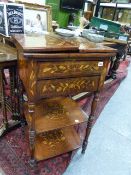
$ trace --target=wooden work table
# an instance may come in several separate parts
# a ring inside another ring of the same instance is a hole
[[[102,44],[98,44],[92,43],[83,38],[72,38],[63,37],[53,34],[45,34],[47,35],[36,36],[16,35],[13,39],[18,51],[18,63],[19,75],[28,97],[28,101],[25,105],[24,110],[25,116],[29,126],[29,136],[31,155],[31,163],[34,163],[34,160],[43,160],[72,150],[78,148],[82,144],[82,152],[83,153],[85,152],[94,117],[95,110],[98,99],[98,95],[103,86],[109,63],[109,58],[116,55],[116,50],[105,46]],[[70,97],[79,93],[88,91],[94,93],[94,97],[89,118]],[[83,144],[80,141],[78,134],[74,130],[73,126],[87,121],[86,135]],[[62,139],[58,139],[58,135]]]

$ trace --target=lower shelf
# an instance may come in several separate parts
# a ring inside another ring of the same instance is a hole
[[[49,131],[71,126],[86,122],[88,121],[88,117],[84,111],[80,108],[76,102],[69,98],[65,98],[60,97],[56,98],[40,100],[35,106],[35,115],[34,113],[35,119],[35,130],[37,134],[38,134]],[[25,107],[24,105],[25,110],[24,111],[26,120],[29,126],[31,125],[32,120],[31,116],[28,111],[28,106],[25,102]]]
[[[35,158],[37,161],[44,160],[49,158],[54,157],[61,154],[74,150],[80,147],[81,145],[81,140],[79,136],[76,132],[76,130],[72,127],[67,127],[67,128],[55,130],[53,131],[46,132],[37,136],[36,138],[35,149]]]

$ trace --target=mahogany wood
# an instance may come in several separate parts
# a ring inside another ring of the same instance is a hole
[[[46,111],[48,102],[45,98],[50,98],[60,96],[68,96],[75,95],[81,92],[85,91],[85,92],[89,91],[95,93],[88,122],[86,132],[86,136],[83,144],[82,151],[84,153],[87,145],[89,133],[90,133],[92,124],[94,118],[94,114],[98,99],[98,93],[102,88],[104,83],[108,68],[109,62],[109,58],[116,55],[116,50],[105,46],[101,44],[92,43],[83,38],[77,37],[78,38],[62,37],[51,33],[44,35],[35,37],[37,36],[16,35],[13,39],[16,45],[18,52],[18,56],[19,74],[22,81],[27,94],[28,100],[27,104],[26,117],[30,118],[29,127],[29,138],[31,154],[31,159],[33,163],[35,158],[39,160],[48,158],[77,148],[76,144],[73,140],[76,136],[69,136],[72,135],[71,126],[76,123],[73,121],[78,120],[82,122],[86,121],[84,115],[82,116],[81,110],[76,108],[77,116],[75,110],[73,110],[72,103],[66,103],[66,99],[63,103],[60,99],[58,102],[65,106],[69,113],[71,113],[71,118],[64,123],[63,118],[59,119],[56,123],[52,121],[51,116],[47,119]],[[71,147],[66,144],[62,148],[58,146],[57,152],[53,152],[48,150],[46,155],[46,148],[44,149],[43,143],[38,133],[44,134],[49,133],[43,131],[48,131],[54,129],[54,134],[57,129],[62,127],[64,127],[65,133],[71,139],[73,143]],[[53,107],[52,105],[50,110],[56,107],[55,101]],[[41,99],[42,103],[38,101]],[[57,118],[57,115],[54,116]]]
[[[58,155],[71,151],[80,147],[81,145],[81,141],[79,135],[78,135],[73,127],[69,127],[59,130],[55,130],[51,132],[46,132],[36,137],[35,151],[34,156],[37,161],[46,159],[57,156]]]
[[[82,75],[83,76],[88,74],[86,73],[93,74],[98,73],[102,71],[102,67],[98,67],[98,65],[99,61],[89,61],[87,65],[87,61],[65,61],[67,62],[62,62],[62,64],[61,66],[61,62],[56,62],[54,63],[50,62],[42,63],[38,63],[38,77],[39,79],[44,78],[48,78],[52,77],[57,78],[71,77],[75,76],[74,77]]]
[[[37,84],[37,94],[38,98],[43,98],[61,96],[65,96],[72,95],[72,96],[79,93],[83,92],[90,91],[92,92],[97,90],[99,80],[100,76],[89,77],[85,76],[86,77],[72,78],[58,79],[46,80],[38,81]]]
[[[100,93],[96,92],[94,94],[93,103],[92,101],[91,111],[87,125],[85,138],[82,146],[82,152],[84,155],[88,142],[88,138],[91,131],[92,125],[94,120],[95,114],[95,110],[98,104],[99,98],[99,94]]]
[[[87,122],[88,118],[88,117],[81,109],[72,99],[68,98],[53,98],[55,99],[42,100],[38,102],[35,106],[35,130],[37,134],[47,131],[58,129],[70,126],[79,124],[85,122]],[[30,115],[28,115],[28,107],[26,103],[25,108],[25,116],[29,126],[30,124],[32,119]]]
[[[15,35],[14,40],[14,42],[16,42],[18,47],[23,48],[21,49],[25,52],[23,53],[49,53],[56,52],[54,53],[63,52],[76,52],[100,53],[108,53],[116,52],[116,50],[106,46],[103,44],[94,43],[89,41],[84,38],[80,37],[76,37],[72,38],[68,37],[61,37],[61,36],[51,33],[49,34],[35,36],[19,35]],[[18,41],[20,42],[17,42]]]

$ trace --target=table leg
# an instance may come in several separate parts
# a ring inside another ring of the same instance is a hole
[[[86,131],[86,133],[82,147],[82,154],[84,154],[88,143],[88,138],[90,134],[92,127],[95,117],[95,112],[97,105],[97,104],[99,100],[99,94],[100,93],[96,92],[95,91],[93,101],[92,102],[91,111],[88,121]]]
[[[29,131],[29,140],[30,144],[31,158],[29,164],[30,162],[30,166],[34,167],[36,165],[36,161],[34,157],[35,147],[35,139],[36,135],[35,128],[35,104],[31,103],[28,103],[28,111],[29,115],[31,118],[31,125]]]
[[[0,71],[0,80],[1,84],[0,82],[1,88],[0,86],[1,91],[0,89],[2,100],[2,106],[3,116],[4,120],[3,118],[3,123],[1,127],[0,128],[0,136],[2,136],[9,132],[10,131],[18,127],[19,125],[20,127],[20,122],[18,118],[18,115],[17,118],[16,118],[15,114],[16,115],[17,108],[16,103],[18,102],[15,102],[15,67],[11,68],[9,68],[10,76],[10,80],[11,96],[11,100],[8,99],[5,94],[5,89],[4,84],[6,83],[3,83],[3,75],[2,77],[3,70]],[[8,120],[7,115],[7,108],[8,108],[10,112],[11,111],[13,115],[12,119]],[[15,118],[14,117],[15,115]]]
[[[23,134],[24,137],[25,132],[25,128],[26,122],[24,116],[23,103],[24,103],[23,94],[23,86],[22,81],[21,81],[19,76],[17,77],[18,79],[18,102],[19,106],[18,104],[19,109],[18,110],[20,114],[21,129]]]
[[[108,79],[109,78],[115,79],[116,78],[117,70],[118,69],[120,64],[120,60],[123,59],[124,60],[126,56],[127,50],[127,46],[125,45],[118,45],[117,47],[117,45],[114,47],[113,48],[117,49],[117,53],[116,58],[114,61],[112,57],[112,59],[110,68],[109,73]]]
[[[6,101],[5,91],[4,87],[3,76],[2,77],[3,73],[3,69],[1,67],[0,70],[0,90],[1,104],[3,118],[3,122],[1,126],[0,127],[0,136],[2,136],[7,129],[8,127],[8,122],[7,115],[6,104],[5,100]]]
[[[11,99],[11,105],[12,115],[12,119],[14,119],[15,121],[16,115],[16,106],[15,91],[15,77],[14,79],[15,76],[14,67],[10,67],[12,68],[9,68],[10,80],[10,85]]]
[[[119,68],[121,56],[120,58],[118,54],[116,57],[116,58],[113,63],[112,67],[109,72],[110,72],[110,76],[112,79],[116,79],[117,69]]]
[[[20,117],[18,109],[18,102],[17,89],[18,91],[17,83],[17,79],[16,66],[12,66],[14,67],[9,68],[10,78],[10,84],[11,98],[11,103],[12,115],[12,119],[16,120],[20,120]]]
[[[7,85],[8,84],[4,73],[4,69],[2,72],[2,77],[5,85]]]

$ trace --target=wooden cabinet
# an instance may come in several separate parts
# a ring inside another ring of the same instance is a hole
[[[31,154],[31,162],[34,162],[34,159],[38,161],[52,157],[78,148],[82,145],[82,151],[84,154],[87,144],[88,137],[91,129],[94,116],[94,113],[98,99],[98,93],[103,86],[108,67],[109,58],[116,55],[116,50],[106,47],[101,44],[90,43],[90,42],[83,38],[76,37],[66,38],[51,33],[40,36],[28,36],[22,35],[20,36],[16,35],[14,39],[18,52],[18,56],[19,74],[24,86],[28,99],[24,106],[24,112],[29,128],[29,139]],[[94,97],[89,118],[71,98],[72,95],[75,95],[81,92],[88,92],[86,91],[94,92]],[[76,131],[74,126],[87,121],[86,135],[83,144],[79,135]]]
[[[14,48],[7,45],[1,42],[0,43],[0,112],[2,116],[0,126],[0,137],[2,137],[3,136],[14,128],[15,128],[20,125],[20,123],[19,118],[20,120],[19,113],[18,103],[17,84],[17,60],[16,51]],[[7,86],[10,90],[10,97],[7,92],[6,94],[7,88],[6,88]],[[8,81],[6,78],[5,73],[5,69],[8,74]],[[8,117],[8,112],[10,112],[10,117]],[[8,71],[7,71],[6,69],[8,69]],[[15,99],[17,100],[14,100]]]
[[[130,1],[129,4],[127,1],[123,2],[120,2],[120,1],[116,3],[111,2],[111,3],[106,2],[108,3],[100,3],[100,6],[99,15],[102,19],[103,18],[110,20],[116,21],[120,23],[122,25],[130,25],[131,23],[131,5]]]

